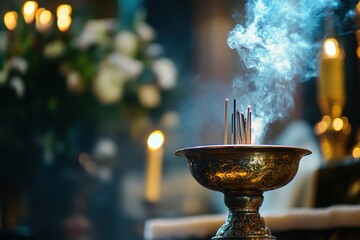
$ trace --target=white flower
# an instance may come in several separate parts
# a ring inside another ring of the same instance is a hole
[[[76,92],[78,93],[82,91],[84,87],[82,79],[80,74],[76,71],[69,71],[66,77],[66,81],[68,90],[72,92]]]
[[[77,47],[78,47],[82,49],[86,49],[88,47],[93,44],[102,44],[107,43],[108,39],[106,33],[110,31],[114,31],[116,28],[116,20],[112,19],[104,19],[102,20],[89,20],[86,24],[83,31],[81,33],[78,38],[76,38],[74,43],[76,48]]]
[[[99,179],[105,182],[107,182],[111,180],[113,176],[113,174],[110,168],[108,167],[98,167],[95,173],[94,173],[98,178],[99,176]]]
[[[98,140],[95,146],[93,154],[95,158],[99,161],[109,158],[112,158],[116,156],[117,154],[117,147],[115,143],[112,139],[106,138],[102,138]]]
[[[25,92],[25,86],[23,80],[19,77],[16,76],[11,78],[9,83],[10,85],[13,89],[18,97],[21,98],[24,96]]]
[[[139,76],[143,69],[143,63],[135,59],[133,59],[127,56],[119,54],[120,53],[114,53],[109,55],[107,61],[111,64],[119,68],[129,76],[129,78],[135,78]]]
[[[115,49],[120,53],[126,56],[128,56],[133,57],[135,54],[138,48],[138,40],[137,36],[133,33],[129,31],[122,31],[116,35],[115,42]]]
[[[10,69],[12,69],[19,70],[22,74],[26,73],[26,72],[28,68],[28,64],[26,60],[24,58],[20,57],[12,57],[9,61],[9,65]]]
[[[97,76],[93,83],[93,89],[94,93],[102,103],[106,104],[110,104],[118,101],[122,98],[123,92],[123,85],[126,80],[126,76],[120,69],[109,66],[102,64],[104,65],[100,68]]]
[[[152,57],[156,57],[160,56],[163,52],[163,49],[161,45],[156,43],[151,43],[153,44],[149,44],[149,45],[146,49],[145,51],[148,56]]]
[[[139,36],[139,37],[142,41],[149,42],[153,40],[154,40],[155,36],[155,32],[153,28],[151,26],[144,22],[142,22],[136,25],[136,31]]]
[[[66,47],[64,43],[62,41],[58,40],[56,41],[54,41],[46,45],[44,49],[44,55],[49,58],[56,58],[62,55],[65,51]]]
[[[162,116],[161,121],[161,125],[165,127],[165,128],[172,129],[176,128],[179,124],[180,123],[180,119],[179,114],[175,111],[168,111]]]
[[[148,108],[153,108],[157,107],[160,103],[161,102],[161,98],[160,93],[158,88],[157,88],[153,85],[142,85],[144,86],[140,86],[137,93],[138,95],[139,102],[144,106]]]
[[[174,87],[175,87],[177,80],[177,70],[174,64],[170,59],[166,58],[162,58],[157,60],[153,63],[153,64],[152,68],[157,77],[158,83],[162,89],[170,89]]]

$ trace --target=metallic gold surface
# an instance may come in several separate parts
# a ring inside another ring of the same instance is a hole
[[[351,132],[351,126],[346,116],[335,118],[328,115],[324,115],[321,120],[315,126],[314,130],[319,139],[323,159],[326,164],[331,164],[339,162],[345,159],[348,154],[347,146],[348,142]]]
[[[263,192],[282,187],[291,181],[296,174],[301,157],[312,153],[304,149],[286,146],[264,145],[208,145],[182,149],[178,150],[175,154],[186,158],[192,176],[203,186],[212,190],[223,192],[226,206],[229,208],[229,214],[227,220],[212,239],[214,240],[223,239],[277,239],[271,235],[271,231],[265,226],[265,222],[259,213],[259,209],[263,201]]]
[[[330,165],[331,164],[339,162],[345,159],[348,154],[347,150],[347,146],[348,142],[351,132],[351,126],[346,116],[341,116],[345,105],[346,100],[346,96],[343,94],[341,94],[337,97],[330,95],[324,97],[321,93],[322,89],[319,89],[318,94],[318,104],[321,111],[323,117],[315,126],[315,132],[318,136],[322,153],[323,158],[326,164]],[[330,88],[329,92],[336,92],[343,91],[343,89],[339,90],[340,87],[332,86],[328,85],[327,88],[331,87]],[[326,81],[329,79],[325,79]]]

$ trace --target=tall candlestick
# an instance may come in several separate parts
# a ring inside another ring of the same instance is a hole
[[[324,160],[330,163],[345,159],[347,154],[347,142],[351,129],[351,127],[346,117],[342,117],[342,111],[345,105],[346,97],[345,93],[344,70],[344,53],[340,48],[338,42],[333,38],[328,38],[324,43],[322,52],[320,56],[320,69],[318,83],[318,96],[319,106],[323,116],[322,120],[316,124],[315,130],[317,135],[319,136],[320,144]]]
[[[323,114],[328,114],[338,118],[341,115],[342,109],[345,103],[344,76],[344,54],[339,47],[337,40],[333,38],[330,38],[325,40],[323,47],[323,50],[320,56],[320,70],[318,82],[318,98],[320,105]]]
[[[163,150],[164,136],[162,132],[158,130],[152,132],[149,137],[147,143],[148,144],[147,153],[148,157],[147,162],[146,174],[145,191],[145,198],[148,202],[155,203],[159,201],[161,184],[162,168]]]

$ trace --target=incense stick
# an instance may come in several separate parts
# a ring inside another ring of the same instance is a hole
[[[245,145],[247,137],[246,136],[246,130],[245,126],[246,128],[246,123],[245,119],[244,114],[245,113],[241,112],[241,118],[242,130],[241,128],[242,132],[242,141]]]
[[[250,106],[248,106],[247,119],[247,144],[251,144],[251,110]]]
[[[251,125],[251,118],[252,120],[251,113],[251,108],[249,105],[247,109],[247,114],[246,119],[244,113],[239,111],[236,107],[236,99],[234,99],[233,112],[232,114],[231,112],[231,129],[230,144],[251,144],[252,142]],[[228,144],[229,125],[228,120],[229,122],[229,113],[228,98],[226,98],[225,103],[225,109],[224,114],[225,112],[224,131],[224,144]]]
[[[236,123],[236,99],[234,99],[233,114],[233,131],[234,129],[233,134],[234,134],[233,137],[233,141],[235,145],[237,142],[236,138],[237,139]]]
[[[237,109],[237,116],[236,114],[237,118],[236,116],[238,128],[238,144],[241,144],[242,142],[241,126],[240,117],[240,113]]]
[[[225,104],[225,116],[224,131],[224,144],[227,144],[227,140],[228,136],[227,138],[228,130],[228,99],[226,99]]]
[[[231,119],[231,144],[234,144],[234,114],[232,114]]]

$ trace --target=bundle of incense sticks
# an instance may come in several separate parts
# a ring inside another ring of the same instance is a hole
[[[231,132],[230,143],[233,144],[251,144],[251,109],[249,105],[247,111],[247,115],[246,119],[245,116],[243,112],[239,112],[237,108],[236,107],[236,99],[234,99],[233,112],[231,115]],[[224,144],[228,144],[228,103],[229,99],[226,99],[225,104],[225,113],[224,136]]]

